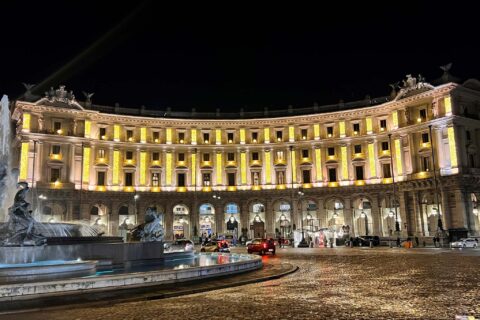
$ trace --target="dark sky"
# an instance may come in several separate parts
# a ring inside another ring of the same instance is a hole
[[[39,93],[49,87],[64,84],[83,100],[82,91],[95,92],[93,103],[111,105],[118,101],[121,106],[136,107],[143,105],[152,109],[164,109],[169,105],[174,111],[185,110],[210,111],[220,107],[223,112],[238,111],[241,106],[249,110],[261,110],[265,107],[278,108],[311,106],[315,102],[325,104],[362,99],[369,93],[372,97],[389,95],[388,84],[400,80],[408,73],[425,75],[428,81],[440,77],[442,72],[438,67],[453,61],[452,74],[462,78],[480,78],[480,51],[478,10],[464,5],[458,7],[437,2],[407,2],[397,1],[387,4],[367,6],[367,1],[358,1],[353,5],[339,1],[319,1],[312,7],[281,6],[274,2],[261,6],[252,2],[249,7],[231,2],[228,6],[190,6],[186,1],[181,9],[161,6],[153,2],[116,3],[108,6],[86,1],[61,3],[42,1],[32,4],[22,1],[2,3],[0,63],[0,92],[8,94],[13,99],[22,94],[22,82],[44,84]],[[67,65],[76,57],[76,61],[52,78],[53,74]]]

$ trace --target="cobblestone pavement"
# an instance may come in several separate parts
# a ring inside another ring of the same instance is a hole
[[[286,262],[300,266],[300,270],[286,277],[265,282],[166,299],[124,303],[101,307],[81,307],[73,309],[41,311],[5,316],[4,319],[66,319],[70,320],[79,319],[244,319],[455,319],[455,315],[468,315],[480,318],[480,250],[419,249],[361,248],[309,249],[279,249],[276,257],[263,257],[265,263]]]

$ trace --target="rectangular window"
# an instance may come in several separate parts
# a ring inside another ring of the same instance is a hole
[[[207,144],[209,143],[209,133],[204,133],[203,135],[204,143]]]
[[[100,186],[105,186],[105,173],[104,171],[100,171],[98,172],[97,173],[97,185]]]
[[[152,186],[154,187],[158,187],[159,185],[159,179],[160,181],[159,173],[152,173]]]
[[[257,152],[252,152],[252,160],[257,161],[259,160],[259,153]]]
[[[419,113],[420,115],[420,117],[422,121],[426,121],[427,117],[427,113],[426,109],[421,109]]]
[[[303,183],[308,184],[306,183],[311,183],[311,179],[310,170],[302,170],[303,182]]]
[[[364,180],[364,171],[363,166],[355,166],[356,180]]]
[[[102,127],[99,130],[99,139],[106,139],[106,128]]]
[[[203,186],[208,186],[206,187],[210,186],[210,173],[204,173],[203,176]]]
[[[133,130],[127,130],[126,133],[126,137],[128,141],[134,140],[133,139]]]
[[[52,148],[52,154],[58,155],[59,154],[60,154],[61,147],[59,146],[61,145],[53,145]]]
[[[304,158],[308,158],[309,156],[309,150],[307,149],[303,149],[302,152],[302,157]]]
[[[177,176],[177,186],[180,187],[185,187],[185,173],[178,173]]]
[[[328,171],[329,177],[329,181],[331,182],[335,182],[337,181],[336,168],[329,168]]]
[[[61,130],[61,122],[54,122],[54,131],[58,133],[58,132],[56,131]]]
[[[210,154],[208,153],[203,153],[203,161],[210,161]]]
[[[471,140],[471,134],[469,130],[466,130],[466,138],[467,140]]]
[[[392,177],[391,173],[390,164],[388,163],[384,163],[383,165],[382,163],[383,177],[386,178],[390,178]]]
[[[60,169],[58,168],[52,168],[50,174],[51,172],[50,182],[55,183],[53,182],[60,181]]]
[[[235,173],[227,173],[228,185],[229,186],[235,186]]]
[[[355,154],[362,153],[362,146],[360,145],[354,145],[354,152]]]
[[[185,161],[185,154],[183,153],[178,153],[178,161]]]
[[[133,174],[132,172],[129,172],[125,173],[125,186],[133,186]]]
[[[283,132],[281,131],[276,131],[276,137],[278,142],[279,140],[279,142],[283,140]]]
[[[235,161],[235,153],[227,153],[227,161]]]
[[[385,141],[381,143],[382,149],[382,151],[386,151],[389,150],[389,143],[386,141]]]
[[[326,150],[328,151],[328,155],[330,156],[334,156],[335,154],[335,148],[331,147],[330,147]]]
[[[360,133],[360,125],[359,123],[355,123],[354,122],[353,127],[354,134],[356,134]]]
[[[183,142],[184,144],[185,134],[184,132],[183,132],[179,132],[178,135],[178,142],[182,144]]]
[[[327,135],[328,137],[332,137],[333,135],[333,126],[328,126],[327,129]]]
[[[429,134],[427,133],[422,133],[422,142],[424,143],[428,143],[429,141]]]
[[[475,164],[475,158],[474,154],[469,154],[469,164],[471,168],[475,168],[476,167]]]
[[[380,125],[381,131],[383,131],[387,129],[387,123],[386,119],[382,119],[384,120],[380,120]]]
[[[153,138],[154,142],[159,142],[160,133],[158,131],[154,131],[153,134]]]
[[[430,171],[431,167],[430,166],[430,157],[422,157],[422,170],[427,172]]]
[[[101,158],[105,158],[105,149],[99,149],[98,152],[98,157]]]
[[[233,132],[229,132],[228,131],[227,136],[228,143],[233,143],[234,141],[234,134]]]
[[[302,140],[306,140],[308,137],[308,129],[301,129],[301,132]]]
[[[276,152],[277,158],[277,160],[284,160],[284,152],[282,151],[278,151]]]
[[[158,161],[160,159],[160,155],[159,152],[153,152],[152,155],[152,160],[154,161]]]
[[[252,142],[255,143],[258,141],[258,132],[252,132]]]
[[[126,159],[128,160],[132,160],[133,158],[133,152],[131,151],[126,151]]]

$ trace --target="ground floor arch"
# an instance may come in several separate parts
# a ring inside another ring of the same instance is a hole
[[[173,207],[173,235],[174,239],[181,239],[185,238],[189,239],[191,237],[190,230],[191,221],[190,220],[190,211],[186,204],[178,204]]]

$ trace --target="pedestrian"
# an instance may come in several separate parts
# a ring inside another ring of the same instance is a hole
[[[437,238],[435,237],[433,237],[434,247],[437,247]]]
[[[415,236],[415,246],[418,247],[419,247],[419,240],[417,236]]]
[[[398,236],[396,241],[397,247],[399,247],[400,249],[401,245],[401,241],[399,237]]]

